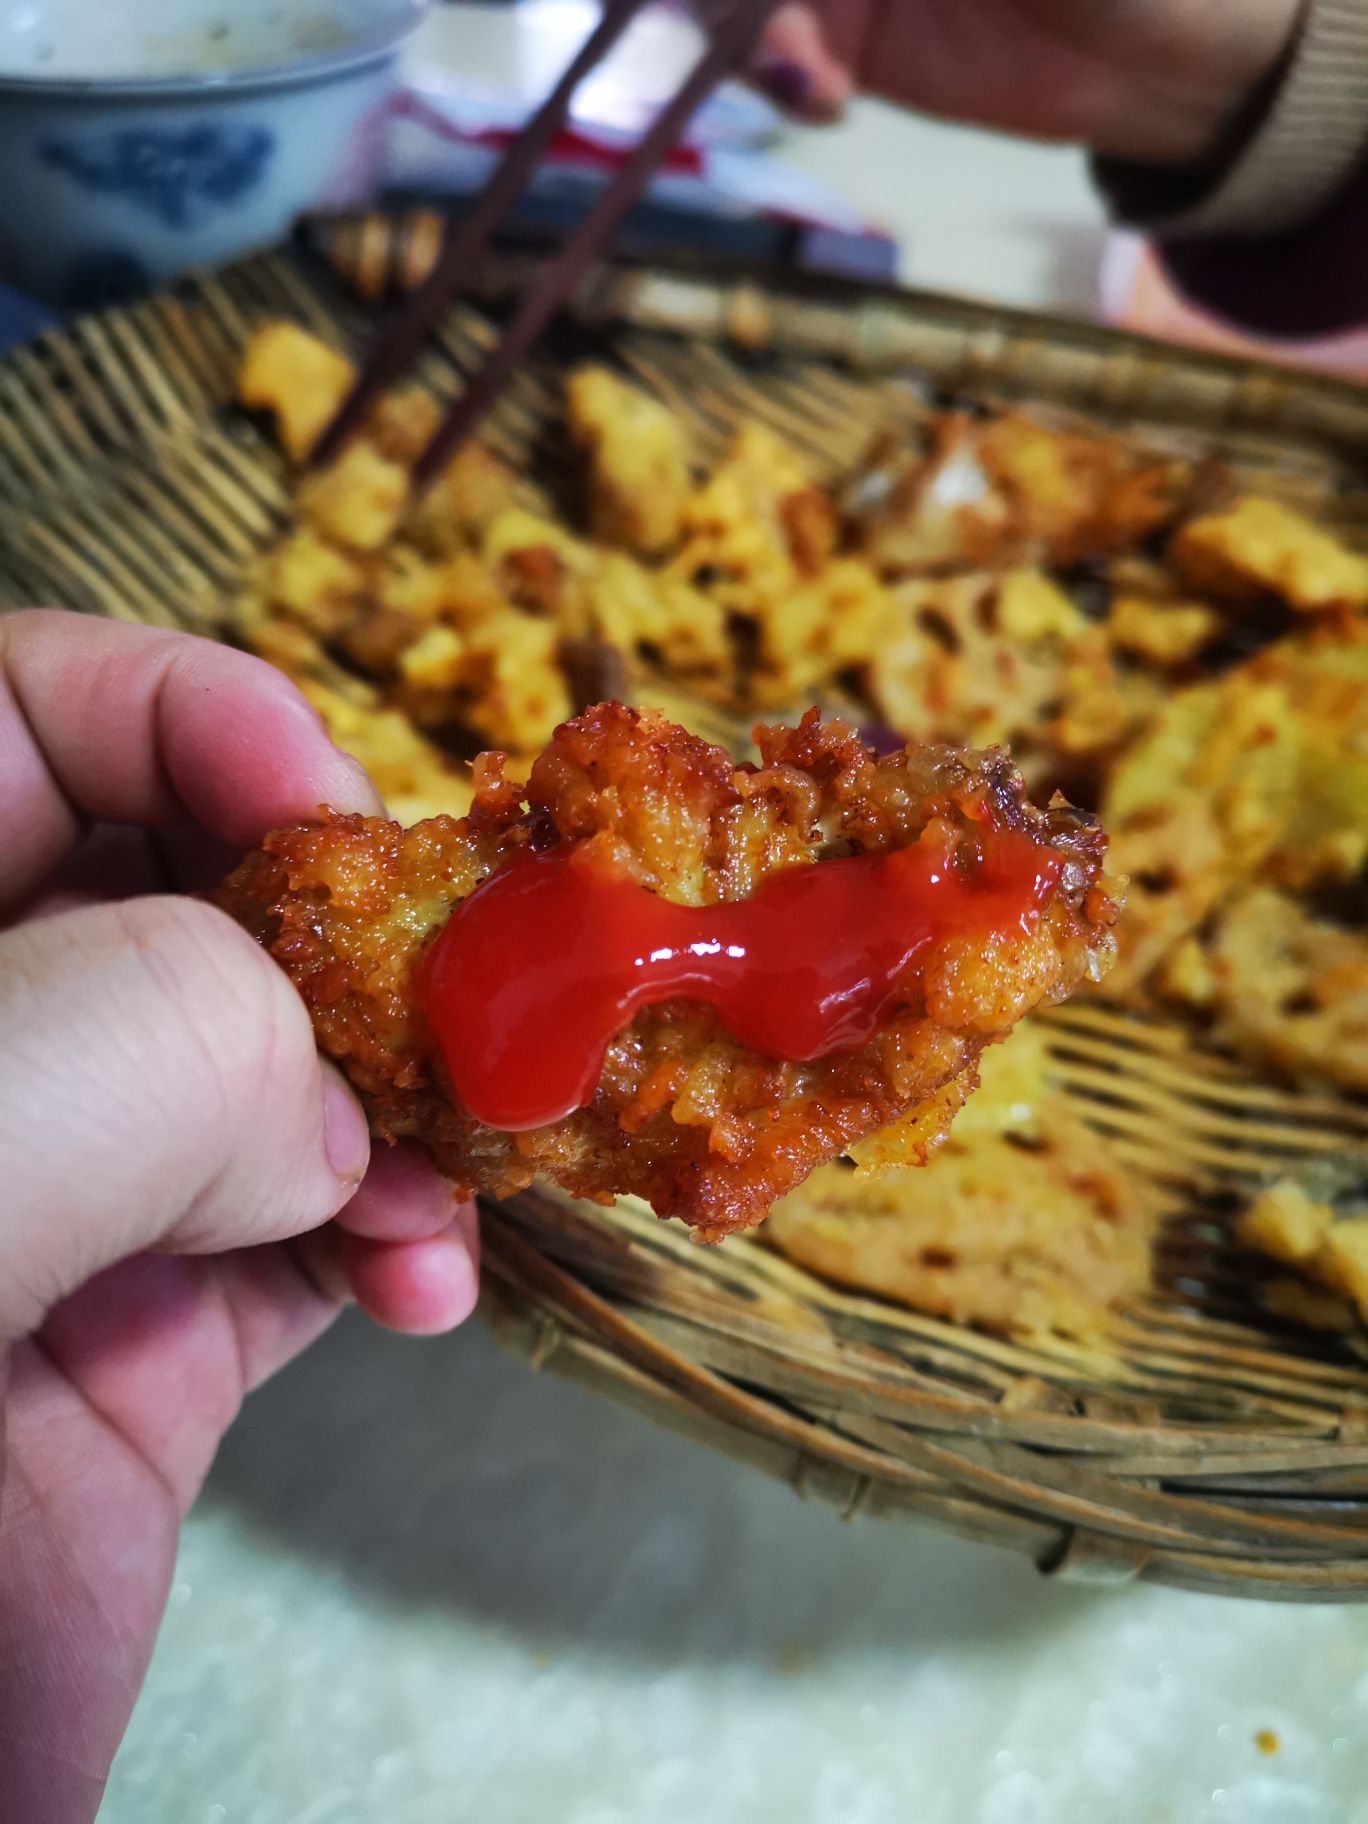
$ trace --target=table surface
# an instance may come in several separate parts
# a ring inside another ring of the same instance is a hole
[[[105,1824],[700,1824],[1298,1824],[1368,1824],[1368,1610],[1229,1602],[1140,1587],[1104,1592],[1051,1585],[1022,1560],[892,1523],[842,1522],[788,1490],[499,1355],[479,1327],[433,1343],[382,1336],[351,1315],[303,1361],[249,1401],[185,1530],[174,1590],[154,1662],[101,1814]],[[822,176],[904,242],[904,278],[1013,303],[1092,309],[1104,226],[1078,154],[925,123],[876,102],[858,101],[842,128],[789,133],[779,155]],[[585,20],[582,0],[542,0],[520,8],[448,7],[431,18],[416,48],[419,58],[536,89]],[[660,74],[650,42],[636,53]]]

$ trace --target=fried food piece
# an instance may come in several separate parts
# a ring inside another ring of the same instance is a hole
[[[1168,557],[1179,574],[1193,589],[1216,597],[1247,601],[1267,592],[1279,596],[1295,610],[1310,613],[1368,608],[1368,559],[1351,551],[1327,530],[1274,500],[1245,495],[1224,509],[1188,520],[1170,540]]]
[[[688,500],[683,512],[684,545],[669,564],[669,571],[712,595],[727,611],[759,621],[781,612],[783,599],[801,576],[799,556],[808,549],[806,528],[795,533],[795,511],[788,503],[811,489],[811,478],[797,454],[774,433],[756,422],[741,425],[724,459]]]
[[[1058,761],[1094,760],[1117,749],[1151,709],[1150,689],[1144,679],[1117,671],[1105,638],[1046,575],[1029,567],[998,574],[984,573],[910,580],[892,591],[906,618],[900,631],[877,642],[864,673],[866,690],[885,724],[911,737],[970,745],[1009,744],[1031,781],[1056,771]]]
[[[1116,908],[1100,872],[1105,839],[1094,822],[1064,807],[1034,809],[1005,758],[913,749],[878,761],[847,728],[808,717],[800,728],[757,730],[762,766],[751,769],[659,718],[607,703],[559,728],[522,787],[505,781],[497,755],[479,764],[475,804],[466,820],[437,819],[409,830],[381,821],[342,816],[278,831],[227,880],[217,899],[281,961],[307,1001],[321,1042],[366,1097],[377,1133],[419,1136],[457,1182],[502,1196],[545,1173],[573,1195],[606,1200],[623,1191],[643,1196],[661,1215],[679,1214],[709,1240],[755,1220],[816,1166],[972,1073],[981,1050],[1034,1006],[1056,1000],[1108,964]],[[878,1032],[857,1049],[806,1063],[779,1062],[738,1045],[707,1006],[683,998],[641,1010],[611,1042],[590,1104],[547,1126],[513,1134],[478,1123],[452,1099],[436,1039],[417,1005],[414,972],[453,905],[529,842],[579,845],[668,899],[697,906],[744,898],[779,869],[822,864],[826,855],[952,840],[971,869],[994,833],[1010,829],[1047,844],[1060,864],[1059,884],[1032,928],[956,934],[927,945]]]
[[[379,551],[394,534],[402,517],[408,490],[408,473],[401,464],[389,460],[364,438],[356,438],[329,467],[305,482],[298,492],[298,509],[302,518],[335,543],[362,552]]]
[[[1235,1222],[1235,1234],[1248,1246],[1278,1262],[1289,1265],[1351,1304],[1361,1321],[1368,1322],[1368,1214],[1361,1206],[1340,1210],[1333,1200],[1333,1186],[1278,1179],[1257,1194]],[[1286,1314],[1312,1322],[1317,1327],[1338,1328],[1335,1309],[1325,1301],[1310,1304],[1286,1297],[1285,1282],[1275,1282],[1268,1303]]]
[[[598,565],[594,550],[560,524],[518,508],[507,509],[496,516],[485,529],[480,553],[491,576],[517,609],[556,621],[565,637],[583,637],[591,631],[590,589]]]
[[[586,368],[570,376],[566,388],[566,415],[571,438],[590,458],[589,506],[591,526],[595,537],[645,556],[659,555],[676,543],[680,535],[684,506],[691,488],[689,439],[685,426],[675,413],[656,399],[603,368]]]
[[[466,813],[473,799],[473,783],[469,768],[453,761],[415,731],[405,716],[384,706],[365,685],[355,685],[350,695],[314,679],[300,678],[299,688],[322,718],[333,741],[360,762],[370,776],[392,815],[404,824],[441,815],[456,817]]]
[[[1188,600],[1155,598],[1141,594],[1117,593],[1111,602],[1105,631],[1112,647],[1164,670],[1183,665],[1210,643],[1223,625],[1219,614],[1205,603]]]
[[[351,620],[364,593],[366,580],[363,568],[351,554],[337,548],[309,527],[302,527],[291,534],[267,557],[262,588],[269,601],[323,639],[331,638]]]
[[[424,553],[433,558],[450,557],[479,544],[489,526],[503,512],[515,505],[516,483],[512,471],[480,443],[472,441],[461,448],[421,498],[410,504],[404,529]]]
[[[233,603],[228,623],[232,635],[244,646],[295,680],[312,675],[324,661],[324,646],[317,634],[268,599],[261,589],[259,577],[256,582],[246,587]]]
[[[1357,1090],[1368,1090],[1368,933],[1346,929],[1315,917],[1294,899],[1262,886],[1238,894],[1219,916],[1205,948],[1209,977],[1201,986],[1217,1032],[1243,1052],[1261,1058],[1299,1078],[1334,1081]]]
[[[355,366],[346,356],[292,322],[275,320],[257,331],[244,350],[237,378],[237,397],[245,407],[270,411],[280,443],[293,461],[302,461],[334,416],[357,376]]]
[[[441,412],[435,400],[415,387],[382,394],[370,409],[364,424],[365,436],[386,459],[410,469],[422,453],[440,422]]]
[[[812,694],[844,671],[861,671],[871,656],[899,638],[904,617],[896,597],[861,559],[839,558],[826,563],[813,577],[799,579],[784,597],[781,610],[760,619],[756,632],[754,665],[747,681],[747,697],[760,706],[783,707]]]
[[[979,1088],[955,1118],[948,1135],[919,1172],[890,1172],[874,1181],[840,1163],[822,1167],[773,1209],[764,1236],[784,1254],[828,1280],[957,1322],[1014,1334],[1062,1333],[1087,1338],[1104,1331],[1112,1310],[1148,1286],[1150,1246],[1163,1205],[1153,1186],[1125,1166],[1106,1140],[1081,1122],[1064,1096],[1047,1087],[1044,1040],[1028,1019],[982,1058]]]
[[[1175,692],[1113,770],[1102,798],[1101,813],[1112,838],[1112,864],[1132,880],[1120,962],[1108,990],[1125,992],[1144,980],[1169,950],[1244,884],[1260,876],[1294,890],[1353,878],[1368,857],[1368,633],[1355,626],[1280,642],[1222,678]]]
[[[626,654],[634,651],[687,677],[720,678],[730,669],[732,656],[724,614],[718,603],[677,576],[650,571],[622,552],[604,553],[589,588],[594,631],[603,640]]]
[[[572,711],[568,681],[559,661],[560,633],[553,624],[512,612],[504,617],[487,619],[465,636],[470,660],[468,682],[473,694],[463,719],[482,739],[524,754],[541,746]]]
[[[872,468],[855,486],[854,532],[862,550],[881,568],[903,576],[1044,560],[1063,566],[1134,547],[1177,515],[1193,483],[1191,465],[1147,458],[1101,432],[1054,429],[1012,411],[981,422],[961,413],[945,414],[931,425],[929,450],[909,458],[897,454],[880,469],[877,453]]]

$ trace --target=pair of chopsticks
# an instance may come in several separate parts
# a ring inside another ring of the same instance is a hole
[[[741,65],[779,0],[729,0],[713,7],[710,36],[691,69],[560,252],[542,268],[509,327],[436,428],[411,473],[411,490],[421,495],[486,414],[510,376],[592,264],[697,109],[721,78]],[[606,0],[602,17],[563,74],[551,95],[510,145],[486,187],[447,244],[433,272],[381,332],[355,384],[313,450],[310,460],[315,467],[332,461],[362,422],[372,402],[410,366],[429,334],[523,192],[552,138],[562,128],[578,85],[603,58],[647,0]]]

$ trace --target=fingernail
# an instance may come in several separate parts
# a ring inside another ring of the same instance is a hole
[[[325,1150],[334,1173],[343,1182],[355,1184],[362,1180],[369,1157],[369,1135],[365,1116],[355,1096],[343,1081],[329,1073],[324,1080],[323,1103]]]
[[[386,815],[386,809],[381,795],[363,766],[343,749],[337,748],[338,754],[346,764],[355,781],[354,798],[355,806],[368,815]]]
[[[776,59],[761,66],[756,72],[756,82],[781,105],[793,110],[801,109],[811,93],[812,81],[809,71],[802,65],[789,59]]]

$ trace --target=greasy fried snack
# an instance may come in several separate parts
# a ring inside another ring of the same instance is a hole
[[[1090,558],[1132,549],[1177,516],[1194,484],[1192,465],[1137,455],[1118,439],[1098,433],[1051,428],[1017,412],[978,421],[963,414],[946,414],[932,424],[928,454],[895,461],[878,488],[862,487],[866,502],[855,516],[861,547],[880,567],[905,575],[1044,560],[1066,566]]]
[[[1171,950],[1243,884],[1259,877],[1296,890],[1354,878],[1368,857],[1368,630],[1361,625],[1279,642],[1221,678],[1177,691],[1111,772],[1102,799],[1102,815],[1112,837],[1112,862],[1132,882],[1119,966],[1109,985],[1113,993],[1141,983]]]
[[[1332,610],[1360,610],[1368,606],[1368,559],[1350,551],[1328,531],[1276,501],[1256,496],[1243,496],[1222,510],[1189,519],[1170,540],[1169,558],[1188,586],[1218,598],[1250,599],[1266,592],[1278,595],[1295,610],[1311,613]]]
[[[371,778],[392,816],[404,824],[441,815],[460,816],[468,810],[474,794],[469,767],[458,765],[420,735],[404,715],[384,707],[365,686],[358,686],[351,696],[313,679],[303,678],[299,688],[323,720],[333,741],[359,761]]]
[[[1115,666],[1107,638],[1042,571],[1028,568],[908,580],[889,592],[899,612],[896,625],[870,646],[863,685],[884,723],[915,738],[967,745],[1008,744],[1032,784],[1084,758],[1093,763],[1117,749],[1155,707],[1151,680]]]
[[[1163,985],[1209,1011],[1219,1034],[1247,1054],[1256,1056],[1297,1077],[1334,1081],[1368,1091],[1368,932],[1349,930],[1315,917],[1293,898],[1265,887],[1254,887],[1235,896],[1216,918],[1212,931],[1184,975],[1182,954],[1166,974]]]
[[[807,717],[800,728],[757,730],[762,767],[746,767],[661,719],[607,703],[559,729],[522,787],[508,783],[498,755],[482,762],[469,818],[439,818],[412,828],[347,816],[278,831],[227,880],[217,897],[284,965],[308,1003],[321,1042],[364,1094],[377,1133],[420,1136],[443,1168],[464,1185],[506,1195],[544,1172],[571,1194],[604,1200],[631,1191],[712,1239],[761,1217],[775,1198],[864,1136],[936,1098],[953,1079],[971,1080],[980,1052],[1032,1007],[1058,999],[1108,964],[1115,907],[1100,871],[1105,839],[1096,824],[1063,806],[1037,811],[1005,758],[913,749],[879,760],[844,726]],[[480,1124],[453,1100],[438,1047],[415,998],[415,970],[453,905],[527,845],[573,844],[672,901],[698,906],[745,898],[772,874],[847,852],[880,852],[949,839],[971,872],[997,833],[1013,830],[1049,846],[1061,873],[1034,926],[958,934],[930,941],[876,1034],[857,1049],[798,1064],[761,1056],[737,1044],[705,1005],[682,998],[643,1010],[610,1042],[590,1105],[546,1126],[514,1134]],[[922,1155],[933,1136],[923,1127],[912,1145]]]
[[[1126,1167],[1106,1140],[1082,1123],[1065,1097],[1046,1086],[1044,1041],[1029,1019],[982,1058],[980,1085],[922,1170],[870,1177],[839,1163],[822,1167],[771,1211],[763,1235],[785,1254],[828,1280],[958,1322],[1016,1334],[1062,1333],[1089,1338],[1103,1329],[1113,1308],[1146,1287],[1150,1276],[1150,1243],[1163,1206],[1153,1186]]]
[[[350,359],[294,323],[275,320],[255,333],[244,353],[237,379],[237,396],[246,407],[272,412],[279,441],[293,461],[302,461],[336,413],[357,375]]]
[[[662,573],[710,597],[722,612],[746,629],[758,659],[751,676],[738,680],[738,694],[757,704],[792,703],[847,660],[813,635],[814,623],[847,620],[864,628],[864,638],[877,640],[888,598],[871,569],[850,558],[833,563],[839,528],[834,503],[815,483],[797,453],[766,426],[746,422],[737,433],[723,461],[687,501],[683,515],[684,541]],[[869,649],[861,640],[859,657]]]
[[[1352,1305],[1361,1319],[1368,1323],[1368,1216],[1361,1204],[1340,1210],[1334,1201],[1335,1186],[1286,1178],[1274,1181],[1258,1193],[1236,1220],[1235,1231],[1241,1241],[1276,1261],[1290,1266]],[[1266,1289],[1265,1302],[1280,1312],[1328,1329],[1347,1327],[1334,1301],[1318,1299],[1300,1284],[1278,1281]]]
[[[573,441],[590,456],[590,516],[593,533],[607,543],[624,546],[641,555],[658,555],[676,543],[691,482],[689,444],[683,421],[657,400],[603,368],[586,368],[572,375],[566,385],[566,419]]]

